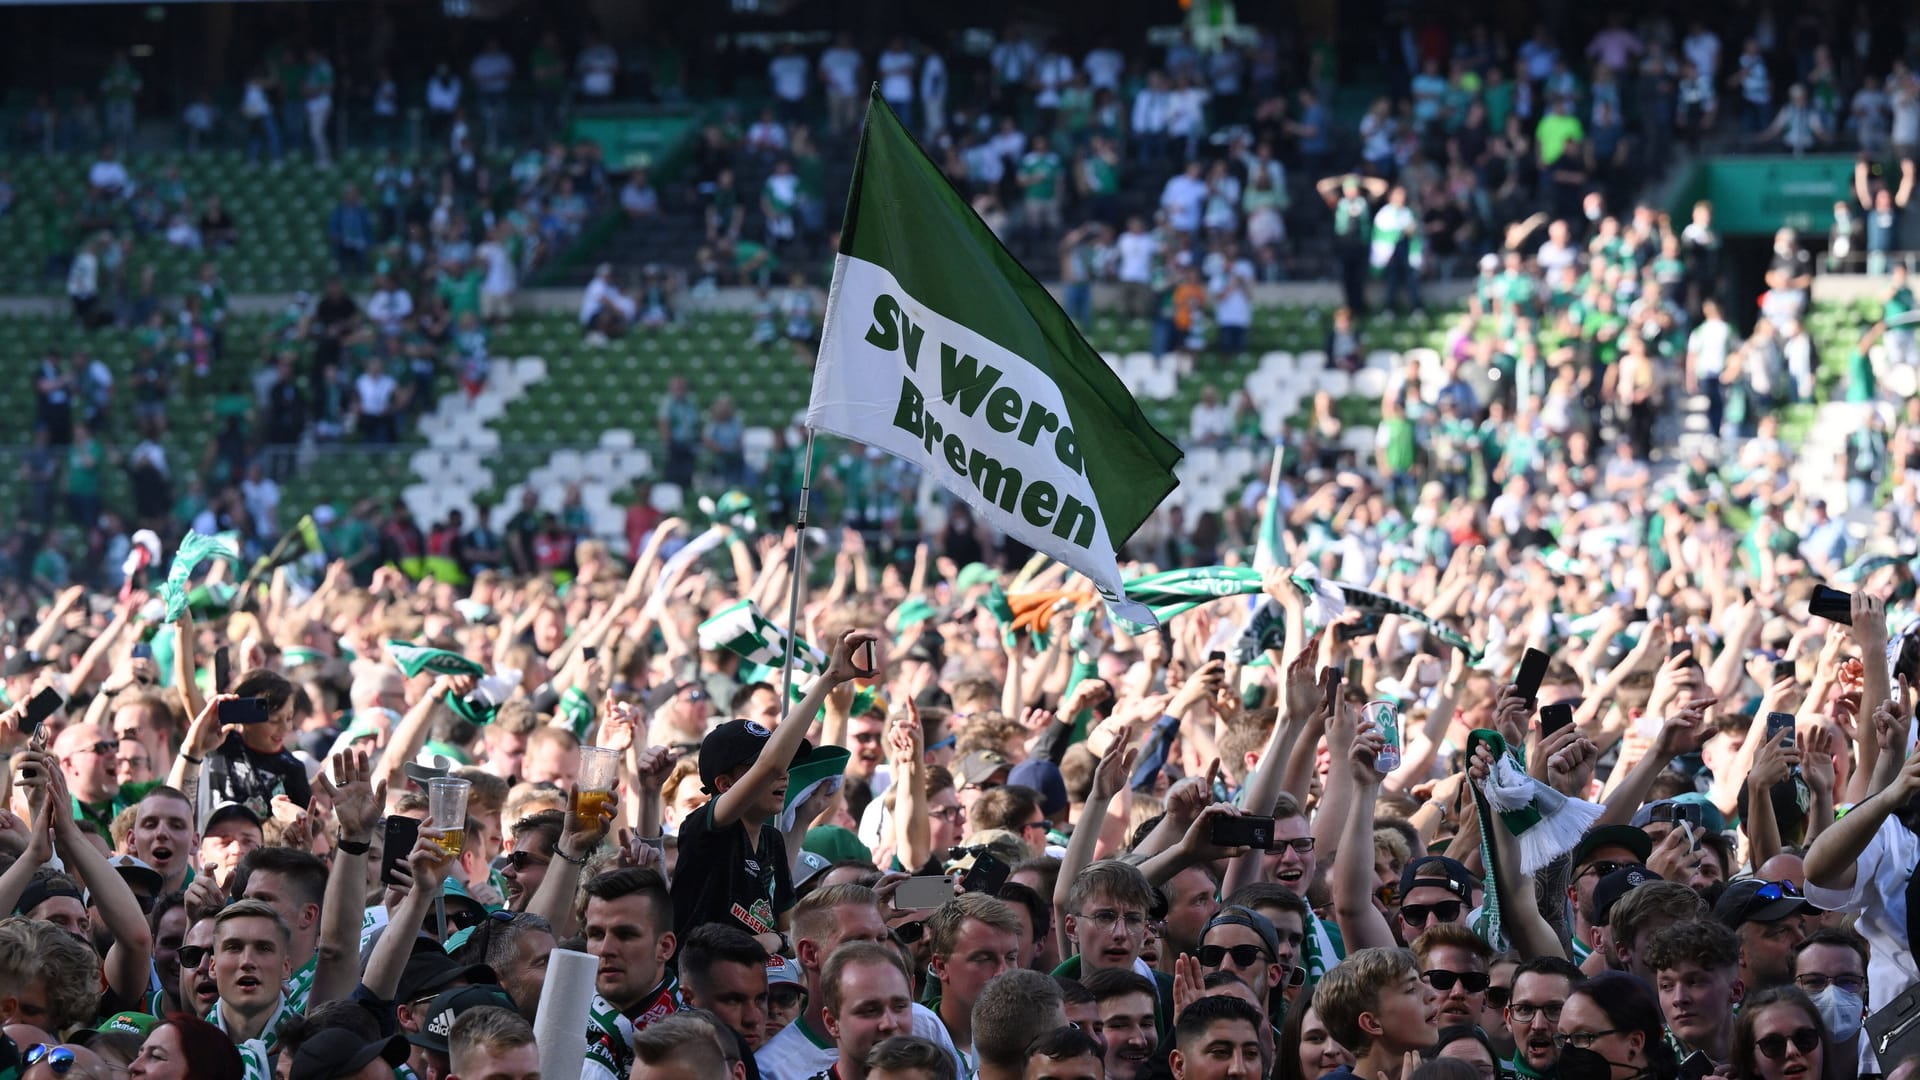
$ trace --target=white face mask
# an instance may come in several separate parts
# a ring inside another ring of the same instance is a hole
[[[1829,984],[1825,989],[1811,997],[1819,1012],[1823,1023],[1836,1042],[1846,1043],[1861,1031],[1864,1015],[1863,1002],[1859,996],[1834,984]]]

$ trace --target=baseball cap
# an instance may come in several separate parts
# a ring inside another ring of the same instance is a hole
[[[302,1044],[292,1060],[291,1073],[292,1080],[338,1080],[355,1075],[378,1058],[397,1068],[407,1063],[410,1052],[407,1037],[397,1034],[385,1040],[364,1044],[358,1034],[347,1028],[328,1028],[322,1030]],[[445,1051],[444,1039],[439,1049]]]
[[[802,845],[804,851],[824,857],[830,862],[853,860],[869,863],[873,862],[871,850],[851,831],[836,825],[825,825],[810,828],[803,838]]]
[[[955,764],[954,771],[960,778],[963,785],[977,785],[989,779],[996,773],[1009,768],[1010,764],[1002,754],[995,750],[973,750],[961,757]]]
[[[252,808],[241,802],[227,801],[216,806],[211,810],[202,826],[203,832],[224,821],[237,818],[251,822],[256,827],[264,828],[263,819]]]
[[[449,1049],[448,1034],[456,1019],[462,1014],[475,1008],[493,1006],[515,1011],[516,1007],[510,996],[497,986],[474,985],[446,990],[436,996],[427,1009],[427,1020],[420,1031],[401,1037],[403,1046],[407,1043],[438,1053],[447,1053]]]
[[[442,992],[459,980],[471,984],[498,984],[498,977],[492,968],[484,964],[467,965],[454,960],[436,941],[422,937],[421,944],[408,958],[399,983],[396,997],[397,1001],[415,1002]]]
[[[1771,882],[1749,878],[1731,882],[1713,908],[1713,916],[1725,925],[1735,929],[1747,922],[1772,923],[1809,910],[1811,906],[1801,895],[1797,887],[1790,882]]]
[[[1010,770],[1007,780],[1008,785],[1026,787],[1041,795],[1041,811],[1050,819],[1055,819],[1069,808],[1069,800],[1061,770],[1052,762],[1043,758],[1024,761]]]
[[[1610,847],[1618,847],[1629,851],[1637,862],[1643,864],[1651,857],[1652,841],[1642,829],[1629,825],[1604,825],[1589,830],[1580,840],[1573,850],[1573,866],[1578,867],[1586,863],[1594,852]]]
[[[1250,929],[1260,938],[1270,958],[1277,959],[1279,954],[1279,942],[1277,932],[1269,919],[1246,906],[1230,905],[1221,909],[1206,925],[1201,936],[1202,940],[1217,926],[1236,925]]]
[[[1642,805],[1631,819],[1631,825],[1643,828],[1655,820],[1656,808],[1694,806],[1700,807],[1701,826],[1705,831],[1713,833],[1725,832],[1727,828],[1725,816],[1704,794],[1688,793],[1668,799],[1658,800]],[[1661,820],[1671,820],[1670,810],[1668,817]]]
[[[998,579],[998,574],[994,569],[982,562],[973,562],[960,569],[955,586],[957,591],[963,592],[977,585],[989,585]]]
[[[111,857],[108,862],[129,885],[144,885],[151,893],[158,894],[164,889],[164,878],[155,868],[137,857],[123,854]]]
[[[815,852],[803,850],[796,858],[793,873],[793,885],[797,890],[830,866],[831,860]]]
[[[1659,875],[1644,865],[1636,864],[1621,867],[1599,878],[1595,885],[1592,898],[1596,924],[1605,924],[1609,921],[1611,909],[1618,900],[1634,889],[1646,883],[1663,880]]]
[[[1479,879],[1457,860],[1442,855],[1428,855],[1415,858],[1407,863],[1402,872],[1398,895],[1404,899],[1418,883],[1444,888],[1470,903],[1473,890]]]
[[[4,666],[0,671],[7,679],[25,675],[47,665],[50,661],[37,651],[24,649],[13,652],[6,660]]]
[[[699,758],[702,790],[710,794],[717,793],[716,782],[719,777],[753,761],[759,756],[772,734],[771,730],[752,720],[733,718],[708,731],[702,740]],[[803,740],[793,762],[802,762],[814,751],[810,742]]]

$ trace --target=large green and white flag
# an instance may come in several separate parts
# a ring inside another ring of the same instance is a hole
[[[1039,282],[1017,262],[902,127],[876,90],[872,94],[842,228],[806,424],[885,450],[920,466],[997,529],[1078,570],[1119,613],[1151,617],[1143,608],[1126,604],[1115,553],[1178,483],[1172,471],[1182,452],[1148,422],[1131,395]]]

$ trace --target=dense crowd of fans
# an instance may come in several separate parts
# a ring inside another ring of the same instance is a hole
[[[1184,39],[1148,71],[1103,44],[1086,53],[1002,37],[978,96],[947,93],[946,57],[896,41],[870,58],[883,93],[1018,248],[1063,253],[1070,287],[1111,277],[1166,354],[1235,348],[1246,284],[1285,252],[1306,191],[1322,201],[1348,303],[1328,324],[1327,366],[1361,370],[1373,294],[1415,305],[1421,276],[1449,254],[1479,273],[1443,353],[1390,370],[1364,451],[1329,396],[1286,442],[1284,474],[1213,515],[1163,511],[1125,545],[1129,577],[1182,570],[1193,591],[1158,631],[1113,621],[1070,577],[950,507],[921,523],[911,469],[854,445],[824,455],[818,587],[802,596],[795,686],[781,680],[799,441],[786,431],[766,476],[746,474],[730,402],[697,403],[679,381],[658,408],[663,479],[732,492],[689,521],[636,502],[625,551],[586,541],[534,491],[506,523],[414,523],[403,504],[324,508],[297,529],[266,494],[275,461],[247,440],[248,387],[209,456],[245,479],[191,514],[158,502],[123,520],[97,501],[103,381],[85,352],[42,364],[33,514],[109,521],[79,572],[9,549],[3,572],[5,809],[0,822],[0,1070],[159,1080],[537,1075],[541,1011],[559,1007],[563,949],[598,959],[581,1076],[651,1080],[1111,1080],[1351,1076],[1385,1080],[1914,1077],[1920,1046],[1903,1025],[1917,976],[1908,918],[1920,767],[1913,764],[1920,411],[1885,403],[1876,372],[1915,359],[1904,270],[1834,384],[1807,331],[1814,258],[1791,230],[1776,237],[1755,329],[1741,334],[1711,206],[1677,223],[1629,196],[1662,154],[1661,80],[1675,79],[1667,146],[1697,133],[1731,84],[1751,132],[1814,130],[1763,81],[1802,63],[1764,16],[1753,44],[1726,65],[1701,35],[1612,23],[1581,48],[1405,33],[1406,100],[1368,111],[1357,172],[1323,136],[1333,57],[1313,50],[1296,114],[1277,40],[1218,50]],[[808,359],[820,300],[782,257],[811,230],[802,179],[743,195],[732,167],[755,154],[776,178],[821,102],[830,139],[852,131],[870,57],[845,44],[772,58],[776,106],[736,137],[718,125],[703,138],[705,261],[758,287],[754,340]],[[316,395],[354,362],[412,408],[381,347],[407,281],[388,277],[364,306],[339,284],[277,325],[275,340],[327,354]],[[1803,490],[1778,427],[1783,406],[1826,397],[1859,405],[1840,490]],[[1912,188],[1895,88],[1857,191],[1870,255]],[[164,380],[195,377],[195,344],[222,349],[208,294],[152,330],[161,387],[140,422],[166,423]],[[669,284],[621,290],[607,275],[582,300],[583,331],[606,338],[672,316]],[[1174,171],[1159,201],[1122,230],[1081,212],[1104,168]],[[1258,401],[1203,398],[1190,420],[1192,445],[1259,444]],[[1442,251],[1422,170],[1464,204],[1510,187],[1519,201],[1472,218],[1474,241]],[[1453,147],[1487,124],[1532,171],[1493,182]],[[1868,77],[1813,50],[1796,76],[1822,102]],[[378,442],[394,432],[360,392],[327,421]],[[312,61],[298,103],[249,120],[316,133]],[[606,195],[636,219],[663,211],[643,176]],[[613,89],[619,56],[580,54],[580,84]],[[1599,132],[1624,114],[1642,141],[1621,158]],[[280,356],[267,400],[312,376]],[[465,107],[452,69],[434,75],[450,120]],[[206,556],[206,536],[240,531],[235,557]],[[1217,589],[1252,562],[1258,591]]]

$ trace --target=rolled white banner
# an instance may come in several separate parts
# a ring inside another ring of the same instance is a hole
[[[562,1077],[578,1076],[586,1050],[586,1036],[591,1002],[596,992],[598,957],[572,950],[556,949],[550,956],[534,1027],[543,1076]]]

